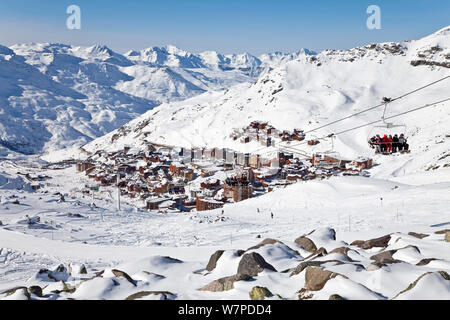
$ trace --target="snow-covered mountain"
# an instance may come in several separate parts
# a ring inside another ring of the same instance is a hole
[[[211,60],[205,58],[208,54],[192,54],[171,46],[160,48],[150,48],[139,52],[131,51],[124,55],[115,52],[105,46],[96,45],[89,47],[72,46],[64,44],[33,43],[12,46],[8,48],[0,45],[0,145],[4,148],[28,154],[55,150],[74,145],[80,145],[105,134],[117,128],[163,102],[177,101],[192,97],[212,89],[217,90],[229,87],[238,83],[254,81],[256,76],[264,69],[279,63],[279,59],[263,63],[258,58],[248,55],[234,55],[232,59],[216,53],[223,61],[219,64],[210,64]],[[296,55],[285,54],[285,59],[293,59]],[[303,51],[305,55],[311,52]]]
[[[115,131],[86,145],[85,149],[89,151],[119,148],[124,144],[138,145],[148,141],[188,147],[192,146],[227,147],[247,152],[262,148],[255,142],[243,144],[230,138],[233,128],[245,128],[253,120],[267,121],[280,130],[298,128],[308,130],[379,103],[382,97],[396,97],[441,78],[450,75],[450,26],[420,40],[397,43],[372,44],[347,50],[327,50],[315,55],[302,54],[261,75],[255,83],[237,85],[226,90],[211,91],[184,101],[164,104],[148,112]],[[429,161],[436,161],[449,151],[448,126],[450,111],[447,102],[430,109],[425,109],[397,118],[396,123],[405,124],[412,148],[417,152],[410,164],[411,168],[423,168]],[[450,80],[446,80],[388,105],[387,116],[449,97]],[[369,126],[336,137],[335,148],[342,156],[373,155],[373,150],[367,147],[367,139],[373,128]],[[340,131],[380,119],[382,114],[382,108],[369,112],[309,134],[308,138]],[[307,152],[331,149],[331,143],[324,141],[316,147],[303,146],[297,147]],[[421,159],[426,149],[427,160]],[[210,53],[210,61],[217,61]]]

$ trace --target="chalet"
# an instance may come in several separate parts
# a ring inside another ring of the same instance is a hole
[[[373,160],[369,158],[365,158],[361,157],[353,161],[353,165],[361,171],[365,169],[370,169],[373,165]]]
[[[270,160],[270,167],[272,167],[279,168],[280,166],[280,159],[278,158],[274,158]]]
[[[95,164],[88,162],[81,162],[83,163],[78,163],[76,164],[76,168],[77,172],[82,172],[88,170],[90,168],[94,167],[95,165]]]
[[[220,148],[214,148],[214,156],[215,160],[217,160],[224,161],[222,160],[226,159],[226,154],[224,149]]]
[[[186,198],[182,200],[182,204],[186,207],[195,207],[196,203],[196,198],[188,197],[186,197]]]
[[[213,210],[218,208],[222,208],[224,205],[224,203],[211,198],[202,198],[196,197],[196,210],[199,211]]]
[[[264,167],[269,167],[270,165],[270,160],[267,158],[262,157],[261,160],[261,166]]]
[[[153,193],[158,194],[163,194],[168,192],[169,188],[169,182],[167,181],[163,181],[163,182],[156,185],[153,189]]]
[[[312,155],[312,162],[313,166],[317,166],[315,167],[326,165],[335,165],[339,166],[340,164],[341,159],[340,159],[338,154],[334,153],[317,153]]]
[[[310,146],[313,146],[319,144],[319,140],[315,139],[311,139],[313,140],[308,140],[307,144]]]
[[[85,170],[85,175],[88,176],[97,168],[95,166],[91,166]]]
[[[250,163],[250,156],[249,154],[237,153],[236,158],[236,163],[241,166],[248,167]]]
[[[177,205],[177,203],[175,201],[171,200],[167,200],[159,204],[159,210],[164,210],[175,209]]]
[[[180,163],[174,162],[169,165],[169,170],[171,174],[178,176],[180,176],[182,173],[186,168],[186,166]]]
[[[188,169],[183,171],[183,176],[188,182],[193,180],[194,178],[194,171],[192,169]]]
[[[293,140],[299,141],[303,141],[305,138],[305,134],[303,130],[298,129],[294,129],[293,138]]]
[[[201,149],[194,148],[196,149],[192,149],[193,153],[193,160],[202,160],[203,156],[203,150]]]
[[[204,157],[206,160],[210,160],[215,158],[215,149],[206,149],[204,152]]]
[[[223,169],[215,166],[206,166],[201,168],[201,176],[204,177],[208,177],[213,175],[219,171],[220,171]]]
[[[154,197],[151,198],[147,198],[146,203],[146,209],[149,210],[157,210],[159,209],[159,205],[163,203],[169,199],[164,198]]]
[[[273,142],[271,138],[269,137],[261,137],[259,140],[261,146],[268,147],[272,146],[272,142]]]
[[[226,149],[225,154],[225,158],[223,159],[226,163],[230,164],[234,164],[235,162],[235,158],[236,154],[233,150],[229,149]]]
[[[233,200],[236,202],[240,202],[240,201],[248,199],[252,197],[253,190],[252,186],[239,186],[233,188]]]
[[[211,179],[201,183],[200,186],[205,189],[214,190],[215,190],[219,189],[221,185],[219,180],[217,179]]]
[[[180,149],[179,156],[184,157],[190,157],[191,155],[191,149],[188,149],[183,147]]]
[[[251,155],[249,161],[249,166],[253,168],[260,168],[261,166],[261,159],[259,155]]]

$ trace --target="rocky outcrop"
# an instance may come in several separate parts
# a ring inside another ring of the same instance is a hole
[[[265,270],[265,269],[277,272],[277,271],[271,264],[267,263],[261,255],[252,251],[251,253],[247,253],[243,255],[239,263],[237,273],[240,274],[246,274],[252,276],[257,276],[261,272]]]
[[[330,296],[329,299],[330,300],[345,300],[344,298],[337,294],[334,294]]]
[[[346,261],[351,262],[353,262],[353,258],[352,260],[348,255],[348,252],[351,250],[347,247],[338,247],[329,252],[329,254],[335,253],[340,254],[344,256]],[[353,250],[352,250],[353,252],[355,251]]]
[[[32,286],[28,288],[28,291],[32,294],[33,294],[38,297],[42,297],[43,295],[42,288],[39,286],[35,286],[37,285],[33,286]]]
[[[307,290],[312,291],[317,291],[322,289],[329,280],[337,276],[339,274],[326,270],[325,270],[319,267],[314,267],[310,266],[306,268],[305,273],[305,284],[304,288]]]
[[[395,299],[398,297],[402,294],[413,289],[418,283],[421,279],[423,279],[426,275],[434,273],[432,272],[426,272],[420,276],[405,289],[400,292],[395,296],[391,299]],[[443,271],[438,271],[437,274],[439,274],[444,280],[449,281],[450,281],[450,276],[447,272]]]
[[[87,274],[87,269],[84,264],[77,266],[79,265],[75,265],[69,264],[68,267],[68,273],[72,275],[79,274]]]
[[[428,234],[419,233],[413,232],[409,232],[408,235],[421,239],[422,239],[429,236]]]
[[[255,250],[258,249],[263,246],[272,244],[281,243],[281,242],[275,239],[267,238],[265,239],[256,245],[249,248],[245,251]]]
[[[312,240],[305,236],[298,237],[300,238],[295,239],[295,243],[302,247],[304,249],[309,252],[314,253],[317,251],[317,248],[315,244]]]
[[[369,258],[377,263],[382,264],[388,264],[404,262],[394,258],[393,255],[400,250],[409,249],[407,248],[412,248],[418,253],[420,253],[420,250],[415,246],[413,246],[409,245],[405,247],[400,249],[390,250],[384,251],[374,255]]]
[[[27,300],[31,300],[31,297],[27,287],[21,286],[17,287],[15,287],[11,289],[9,289],[0,293],[1,294],[5,294],[8,296],[10,296],[14,294],[19,291],[21,291],[23,294],[27,299]]]
[[[304,270],[308,267],[319,267],[323,265],[323,264],[334,263],[334,265],[339,265],[344,264],[346,263],[338,260],[324,260],[320,261],[314,260],[310,260],[308,261],[304,261],[299,264],[291,273],[290,276],[294,276],[301,273]]]
[[[66,293],[70,293],[70,294],[75,292],[77,288],[72,286],[68,284],[63,281],[62,282],[62,289],[58,290],[56,289],[51,291],[51,293],[58,294],[65,292]]]
[[[446,68],[450,68],[450,62],[443,62],[424,60],[421,59],[417,60],[413,60],[410,62],[412,66],[416,67],[417,66],[423,65],[432,66],[442,67]]]
[[[114,275],[114,276],[118,277],[122,277],[124,278],[133,285],[136,286],[135,280],[134,280],[126,273],[120,270],[114,269],[111,270],[111,271]]]
[[[354,245],[360,248],[365,250],[375,248],[373,247],[386,248],[391,238],[391,236],[389,235],[385,235],[385,236],[368,240],[366,241],[361,240],[357,240],[351,243],[350,245]]]
[[[384,251],[375,255],[371,256],[370,259],[375,261],[375,263],[382,265],[383,265],[402,262],[400,261],[395,259],[393,256],[397,251],[398,250],[387,250],[389,251]]]
[[[206,267],[206,270],[210,272],[216,268],[217,262],[220,258],[224,252],[224,250],[218,250],[212,255],[211,256],[208,263]]]
[[[252,277],[246,274],[239,274],[238,272],[238,274],[228,277],[221,278],[212,282],[198,290],[203,291],[219,292],[226,291],[234,289],[234,283],[238,281],[247,281],[251,279],[252,279]]]
[[[36,277],[41,279],[44,280],[52,280],[56,282],[59,281],[66,281],[70,278],[70,274],[66,268],[63,264],[61,264],[54,270],[42,269],[41,268],[36,276]]]
[[[270,297],[274,295],[265,287],[256,286],[254,287],[253,287],[249,293],[251,300],[263,300],[267,297]]]
[[[432,261],[439,260],[435,258],[426,258],[428,259],[423,259],[416,264],[416,266],[423,266],[428,264]]]
[[[162,296],[162,300],[170,300],[174,299],[175,295],[175,294],[172,293],[167,291],[142,291],[135,293],[125,298],[124,300],[137,300],[146,297],[150,295],[160,295]]]

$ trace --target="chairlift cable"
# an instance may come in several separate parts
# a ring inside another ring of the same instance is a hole
[[[402,112],[385,118],[385,120],[388,120],[394,118],[413,112],[429,107],[445,102],[450,101],[450,97],[445,99],[429,104]],[[377,120],[364,124],[332,134],[335,136],[339,135],[368,126],[384,121],[382,120]],[[316,139],[317,140],[325,140],[330,137],[327,135]],[[296,146],[302,145],[307,143],[307,141],[304,141],[293,146]],[[288,148],[295,149],[291,146],[287,147]]]
[[[343,118],[330,122],[326,124],[304,132],[304,134],[319,130],[326,127],[331,125],[345,120],[350,118],[386,105],[386,102],[383,102],[375,106],[365,109],[353,114],[351,114]],[[433,85],[450,78],[450,76],[447,76],[430,83],[392,99],[387,103],[390,103],[399,100],[407,96],[417,92]],[[249,153],[259,152],[258,151],[266,149],[268,147],[261,147]],[[302,145],[306,142],[301,142],[303,143],[297,143],[289,147],[295,146]],[[380,120],[364,125],[365,126],[380,122]],[[392,117],[385,118],[385,120],[393,118]],[[315,140],[323,140],[323,137]],[[333,133],[328,136],[328,137],[332,137]],[[445,102],[446,100],[440,101]],[[405,114],[403,113],[398,115]],[[436,104],[440,102],[434,103]]]
[[[363,113],[367,112],[385,105],[386,103],[384,102],[375,106],[368,108],[347,116],[343,118],[339,119],[318,127],[304,132],[305,134],[308,133],[321,129],[328,126],[342,121]],[[435,84],[447,79],[450,78],[450,76],[445,77],[428,84],[416,89],[406,93],[398,97],[391,99],[388,103],[390,103],[403,98],[407,96],[417,92]]]
[[[385,118],[385,120],[388,120],[394,118],[413,112],[418,111],[418,110],[433,106],[450,100],[450,98],[446,98],[446,99],[419,107],[402,112]],[[338,135],[354,130],[377,123],[382,121],[384,120],[378,120],[362,125],[349,129],[336,133],[333,135]],[[323,139],[324,137],[320,138]]]

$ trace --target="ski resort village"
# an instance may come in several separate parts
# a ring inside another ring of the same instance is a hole
[[[125,196],[130,201],[134,200],[135,205],[143,209],[165,212],[168,210],[189,211],[194,209],[198,211],[210,210],[223,207],[226,203],[242,201],[286,186],[296,182],[342,175],[370,175],[365,169],[370,169],[373,164],[372,159],[362,157],[352,160],[343,159],[334,151],[313,154],[312,158],[305,158],[305,153],[299,154],[302,160],[294,156],[295,152],[276,152],[271,155],[263,156],[259,154],[241,153],[225,148],[193,148],[189,149],[157,145],[146,142],[143,150],[126,144],[122,150],[111,152],[99,150],[87,159],[76,164],[76,170],[92,180],[79,191],[86,195],[95,195],[105,190],[108,195],[117,194],[117,202],[120,207],[120,197]],[[301,130],[295,128],[292,134],[287,130],[280,132],[266,123],[252,122],[246,130],[235,130],[231,138],[235,140],[239,138],[242,143],[247,143],[253,138],[263,146],[274,146],[276,141],[302,141],[305,137]],[[307,143],[314,144],[317,140],[312,140]]]
[[[444,27],[418,39],[399,42],[368,43],[351,49],[262,54],[223,54],[213,51],[193,53],[171,45],[119,53],[104,45],[82,46],[56,43],[35,43],[0,46],[0,300],[249,300],[373,300],[450,299],[450,27]]]

